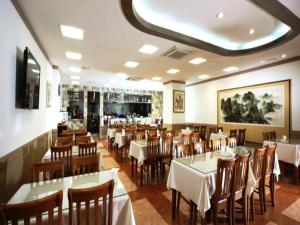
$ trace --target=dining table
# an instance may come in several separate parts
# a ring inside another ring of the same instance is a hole
[[[216,188],[216,177],[218,158],[232,158],[234,155],[227,155],[218,150],[214,152],[208,152],[197,155],[187,157],[175,158],[172,160],[168,177],[167,184],[167,188],[172,190],[172,218],[175,219],[176,215],[176,203],[177,193],[180,192],[185,198],[190,200],[195,203],[200,214],[204,217],[206,212],[210,209],[211,205],[210,203],[210,199],[214,193]],[[248,197],[251,195],[256,185],[256,183],[251,166],[250,166],[248,171],[248,179],[246,187],[246,193]],[[233,151],[236,153],[239,151],[247,151],[253,152],[255,148],[247,147],[241,148],[239,147]]]
[[[135,225],[135,220],[133,212],[130,198],[124,187],[117,174],[119,169],[113,167],[112,169],[98,172],[67,177],[45,181],[39,182],[29,183],[23,184],[7,203],[9,204],[24,203],[30,201],[40,199],[47,196],[52,194],[61,190],[63,191],[62,212],[63,225],[69,225],[69,216],[68,189],[71,188],[79,189],[83,188],[87,188],[102,184],[112,179],[114,180],[113,200],[113,204],[112,223],[114,225]],[[102,200],[101,198],[98,205],[102,206]],[[94,217],[91,217],[91,225],[93,222]],[[57,208],[54,215],[57,217]],[[76,216],[73,217],[76,225]],[[83,218],[86,213],[82,213]],[[83,207],[80,209],[84,211]],[[47,219],[43,217],[43,220]],[[101,210],[100,213],[101,216]]]
[[[107,137],[112,138],[114,138],[116,134],[117,129],[115,128],[108,128],[107,131]]]

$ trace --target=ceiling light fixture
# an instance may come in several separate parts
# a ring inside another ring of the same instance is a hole
[[[71,52],[67,51],[66,53],[65,51],[66,58],[74,60],[81,60],[82,59],[82,55],[79,53],[75,52]]]
[[[76,80],[80,80],[80,76],[72,75],[71,74],[70,78]]]
[[[170,69],[166,71],[168,74],[175,74],[181,71],[177,69]]]
[[[203,80],[206,79],[207,79],[211,76],[207,74],[201,74],[203,75],[199,75],[198,78]]]
[[[69,38],[80,40],[83,40],[84,36],[84,31],[82,29],[70,26],[64,25],[60,25],[60,28],[62,36]]]
[[[134,68],[138,66],[140,64],[137,62],[132,61],[128,61],[123,65],[126,67],[130,68]]]
[[[255,29],[254,28],[250,28],[252,29],[249,29],[249,34],[251,35],[255,33]]]
[[[218,19],[222,19],[224,17],[224,13],[222,12],[220,12],[216,14],[216,16]]]
[[[198,57],[199,58],[195,58],[189,61],[189,63],[197,65],[198,64],[200,64],[207,61],[206,59]]]
[[[224,68],[223,71],[226,72],[232,72],[238,70],[238,67],[232,66],[230,67]]]
[[[286,58],[287,55],[286,54],[282,54],[281,57],[282,58]]]
[[[151,54],[155,53],[158,49],[158,47],[151,45],[145,44],[147,45],[142,46],[139,50],[139,52],[146,54]]]
[[[80,85],[80,82],[78,81],[72,81],[70,82],[74,85]]]
[[[40,71],[36,69],[32,69],[32,72],[35,73],[40,73]]]
[[[116,73],[116,76],[121,79],[127,79],[128,77],[129,76],[125,73]]]
[[[156,76],[151,78],[153,79],[151,80],[158,81],[162,79],[162,77]]]
[[[77,73],[81,72],[81,68],[79,67],[69,67],[69,71]]]

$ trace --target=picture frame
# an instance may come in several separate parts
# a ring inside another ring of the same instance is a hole
[[[185,111],[185,91],[177,90],[173,90],[173,112],[176,113],[184,113]]]
[[[236,129],[246,129],[247,131],[246,140],[252,142],[261,143],[263,140],[262,132],[276,131],[277,137],[284,135],[290,137],[290,80],[281,80],[283,81],[278,81],[253,85],[222,90],[218,90],[217,95],[217,124],[225,130]]]

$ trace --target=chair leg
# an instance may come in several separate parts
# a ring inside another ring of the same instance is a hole
[[[180,203],[181,197],[181,192],[178,192],[177,199],[176,213],[179,214]]]
[[[140,180],[141,186],[143,186],[143,177],[144,165],[141,165],[140,170],[141,175]]]
[[[254,193],[252,193],[251,196],[251,207],[252,211],[251,209],[252,213],[252,219],[254,222],[255,218],[255,214],[254,199]]]
[[[191,200],[191,203],[193,206],[194,222],[194,225],[198,224],[197,223],[197,213],[198,215],[197,209],[197,205],[193,202]],[[201,223],[202,225],[202,222]]]
[[[232,220],[230,224],[235,225],[235,207],[234,203],[235,203],[234,199],[232,199],[231,208],[231,212]]]
[[[266,196],[265,187],[266,189],[265,185],[264,183],[262,191],[263,195],[262,193],[263,201],[263,211],[266,212]]]
[[[189,219],[190,225],[193,225],[194,213],[193,203],[190,201],[189,207],[190,209],[190,218]]]
[[[270,187],[271,201],[273,208],[275,205],[275,179],[274,175],[275,177],[274,173],[271,177],[270,183]]]
[[[217,225],[217,218],[218,220],[217,211],[217,204],[215,204],[214,206],[213,204],[212,211],[212,223],[215,225]]]
[[[244,196],[242,199],[242,216],[244,224],[245,225],[247,225],[247,213],[248,215],[247,206],[247,196]]]
[[[260,206],[262,216],[264,213],[264,201],[263,203],[264,199],[263,201],[264,197],[264,195],[262,190],[259,190],[259,196]]]
[[[155,164],[156,169],[157,179],[158,185],[160,183],[159,174],[159,170],[158,161],[156,165]]]

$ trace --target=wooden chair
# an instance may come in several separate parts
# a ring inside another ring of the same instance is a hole
[[[235,163],[235,173],[233,189],[232,200],[232,221],[234,225],[235,223],[235,204],[233,204],[237,201],[240,201],[242,206],[242,215],[243,221],[245,225],[247,224],[248,214],[247,199],[246,188],[248,180],[249,163],[249,159],[250,153],[239,156],[238,156]]]
[[[274,130],[275,131],[270,131],[269,134],[270,140],[275,140],[276,138],[276,131]]]
[[[72,135],[73,137],[73,130],[62,130],[62,135],[67,136],[68,136]]]
[[[160,138],[158,137],[148,137],[147,142],[147,158],[148,159],[144,160],[144,164],[140,166],[141,176],[141,185],[143,185],[143,181],[144,169],[146,173],[147,183],[148,183],[149,168],[153,169],[152,173],[157,175],[157,181],[159,184],[159,174],[158,170],[160,157]]]
[[[76,145],[81,144],[86,144],[91,142],[91,137],[89,136],[84,135],[80,136],[77,136],[75,137],[75,141]]]
[[[209,131],[208,138],[210,138],[211,134],[214,133],[218,133],[218,131],[216,127],[209,127]]]
[[[239,129],[238,133],[237,144],[239,146],[244,146],[245,143],[246,129]]]
[[[211,145],[211,151],[217,151],[221,150],[221,139],[212,139],[211,141],[210,139]]]
[[[180,143],[183,144],[191,144],[192,143],[191,138],[191,134],[183,134],[181,135],[181,139]]]
[[[266,202],[265,187],[267,187],[270,189],[271,203],[274,208],[275,204],[275,174],[273,173],[274,169],[275,160],[275,156],[277,144],[275,143],[272,145],[270,145],[266,147],[265,158],[265,162],[264,187],[263,189],[264,193],[263,192],[264,198],[264,210],[266,213]]]
[[[72,153],[72,146],[70,145],[66,145],[68,146],[51,146],[51,161],[55,160],[63,160],[65,165],[65,174],[69,175],[71,173]]]
[[[253,174],[255,178],[257,185],[254,191],[251,196],[252,220],[253,219],[254,221],[255,217],[254,198],[254,193],[258,193],[259,195],[260,206],[261,210],[261,214],[265,213],[264,212],[264,208],[263,204],[264,196],[263,197],[264,191],[264,184],[265,164],[265,154],[266,148],[262,148],[260,149],[256,149],[254,153],[252,168]]]
[[[173,156],[173,136],[168,136],[164,135],[166,136],[162,136],[162,142],[160,152],[160,159],[161,175],[164,176],[165,174],[165,165],[169,166],[170,167]]]
[[[217,127],[217,131],[218,133],[220,129],[222,133],[224,130],[223,131],[223,127]]]
[[[58,137],[56,140],[56,141],[55,145],[58,146],[72,145],[73,141],[73,136],[66,136],[64,137]]]
[[[96,155],[91,155],[75,157],[72,158],[72,176],[88,173],[97,172],[99,171],[99,154],[94,154]]]
[[[64,177],[64,161],[62,160],[56,160],[58,161],[53,161],[38,163],[33,164],[32,169],[32,177],[31,181],[34,182],[39,182],[40,180],[40,173],[42,173],[42,180],[56,179]]]
[[[270,140],[270,133],[268,132],[264,132],[262,133],[263,139],[264,140]]]
[[[79,156],[92,155],[96,155],[97,153],[98,148],[97,147],[97,142],[91,142],[89,143],[79,143]]]
[[[141,140],[145,139],[145,131],[136,131],[134,135],[134,139],[137,140]]]
[[[191,137],[192,144],[193,143],[195,143],[200,142],[201,138],[200,140],[200,132],[194,132],[196,131],[192,132]]]
[[[201,140],[206,140],[206,134],[207,126],[200,126],[200,136]]]
[[[154,129],[148,129],[147,131],[147,135],[148,139],[150,137],[157,137],[157,129],[156,128]]]
[[[167,128],[160,128],[159,131],[161,137],[165,135],[166,135],[167,131]]]
[[[193,130],[195,131],[193,132],[200,132],[200,127],[198,126],[194,126]]]
[[[46,213],[47,215],[47,220],[49,225],[53,225],[55,224],[62,225],[62,207],[63,191],[58,192],[50,195],[37,200],[35,200],[23,203],[15,204],[8,204],[0,203],[0,217],[1,223],[6,225],[11,224],[15,225],[18,224],[18,221],[22,221],[26,225],[33,224],[42,225],[42,220],[43,214]],[[54,216],[54,211],[57,207],[57,216]],[[34,217],[37,220],[33,220]],[[56,222],[55,220],[56,217]]]
[[[226,140],[226,145],[230,147],[231,148],[236,147],[237,146],[237,142],[236,137],[227,137]]]
[[[120,153],[121,159],[123,156],[123,151],[124,153],[124,159],[127,159],[127,151],[129,151],[130,144],[133,139],[134,141],[134,129],[130,128],[131,129],[125,129],[125,142],[124,146],[123,146],[117,150],[121,152]]]
[[[69,225],[75,224],[72,220],[76,217],[73,217],[73,212],[75,209],[77,224],[80,224],[80,220],[82,215],[84,218],[84,224],[87,225],[93,224],[112,225],[113,205],[113,196],[114,182],[115,181],[111,180],[106,183],[89,188],[79,189],[68,189],[69,211]],[[101,214],[102,218],[100,218],[99,212],[100,212],[99,208],[99,204],[100,198],[103,199],[102,204],[102,212]],[[90,221],[90,213],[94,213],[91,217],[95,221]],[[101,219],[102,223],[99,223],[99,219]],[[84,204],[84,209],[81,208]],[[106,200],[108,195],[108,201]],[[93,207],[90,206],[93,205]]]
[[[206,152],[205,143],[204,141],[198,141],[200,142],[193,143],[194,148],[194,152],[197,154],[202,154]]]
[[[211,204],[211,211],[213,220],[213,224],[217,224],[217,215],[218,209],[227,209],[228,216],[229,220],[229,224],[232,224],[232,201],[231,197],[232,197],[234,181],[235,169],[235,163],[236,159],[235,158],[227,160],[219,159],[218,160],[217,168],[216,183],[216,189],[210,200]]]
[[[181,157],[185,157],[194,155],[195,154],[194,149],[195,148],[192,148],[191,144],[180,144],[176,146],[176,156],[177,158]]]
[[[236,137],[237,139],[237,129],[230,129],[230,133],[229,137]]]
[[[80,134],[78,135],[86,135],[87,133],[88,132],[84,129],[76,129],[75,131],[74,129],[74,134],[76,135]]]

